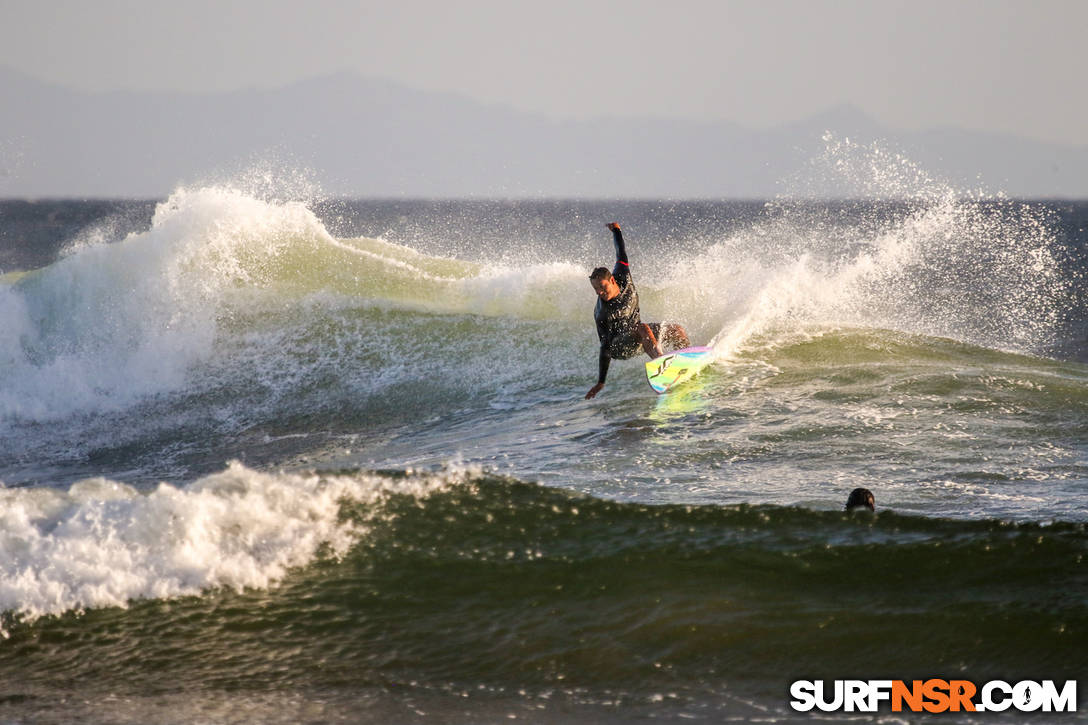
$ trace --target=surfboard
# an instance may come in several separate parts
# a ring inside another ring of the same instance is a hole
[[[688,347],[668,353],[645,363],[647,380],[651,388],[658,394],[666,393],[693,377],[716,358],[712,347]]]

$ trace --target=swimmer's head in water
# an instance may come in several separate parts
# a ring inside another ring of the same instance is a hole
[[[856,488],[850,494],[844,508],[848,511],[852,511],[858,508],[866,508],[871,511],[875,511],[875,498],[871,491],[865,488]]]

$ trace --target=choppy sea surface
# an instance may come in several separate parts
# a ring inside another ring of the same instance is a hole
[[[1079,679],[1088,694],[1088,330],[1085,299],[1088,204],[976,198],[928,184],[848,202],[362,201],[308,199],[226,184],[180,188],[163,201],[0,201],[0,720],[7,722],[447,722],[814,721],[789,709],[789,683],[800,678]],[[589,269],[614,261],[606,221],[623,224],[644,320],[677,321],[720,359],[677,393],[658,397],[646,386],[640,361],[613,362],[606,389],[592,402],[582,398],[597,377]],[[846,494],[859,485],[874,491],[877,513],[844,513]],[[906,722],[914,717],[883,712],[877,721]],[[845,712],[815,721],[866,720]]]

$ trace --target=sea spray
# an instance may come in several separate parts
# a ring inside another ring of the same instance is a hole
[[[792,182],[795,187],[848,189],[851,201],[819,203],[804,200],[800,191],[767,204],[758,220],[694,254],[674,257],[660,291],[667,305],[694,318],[697,331],[709,330],[718,351],[727,358],[750,344],[763,345],[770,339],[794,340],[814,328],[863,327],[942,337],[987,347],[1044,355],[1056,350],[1058,333],[1077,308],[1077,281],[1082,273],[1067,269],[1068,250],[1059,236],[1055,219],[1047,209],[993,197],[967,195],[930,177],[902,155],[889,153],[876,144],[863,146],[829,136],[814,179]]]

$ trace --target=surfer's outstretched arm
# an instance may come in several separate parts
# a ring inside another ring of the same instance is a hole
[[[614,244],[616,252],[616,264],[612,275],[617,275],[628,270],[629,266],[629,262],[625,248],[624,241],[620,227],[618,223],[613,222],[606,225],[608,229],[612,230]]]
[[[592,399],[603,389],[611,358],[608,352],[606,345],[602,344],[600,349],[599,360],[599,372],[598,381],[586,394],[585,399]]]

